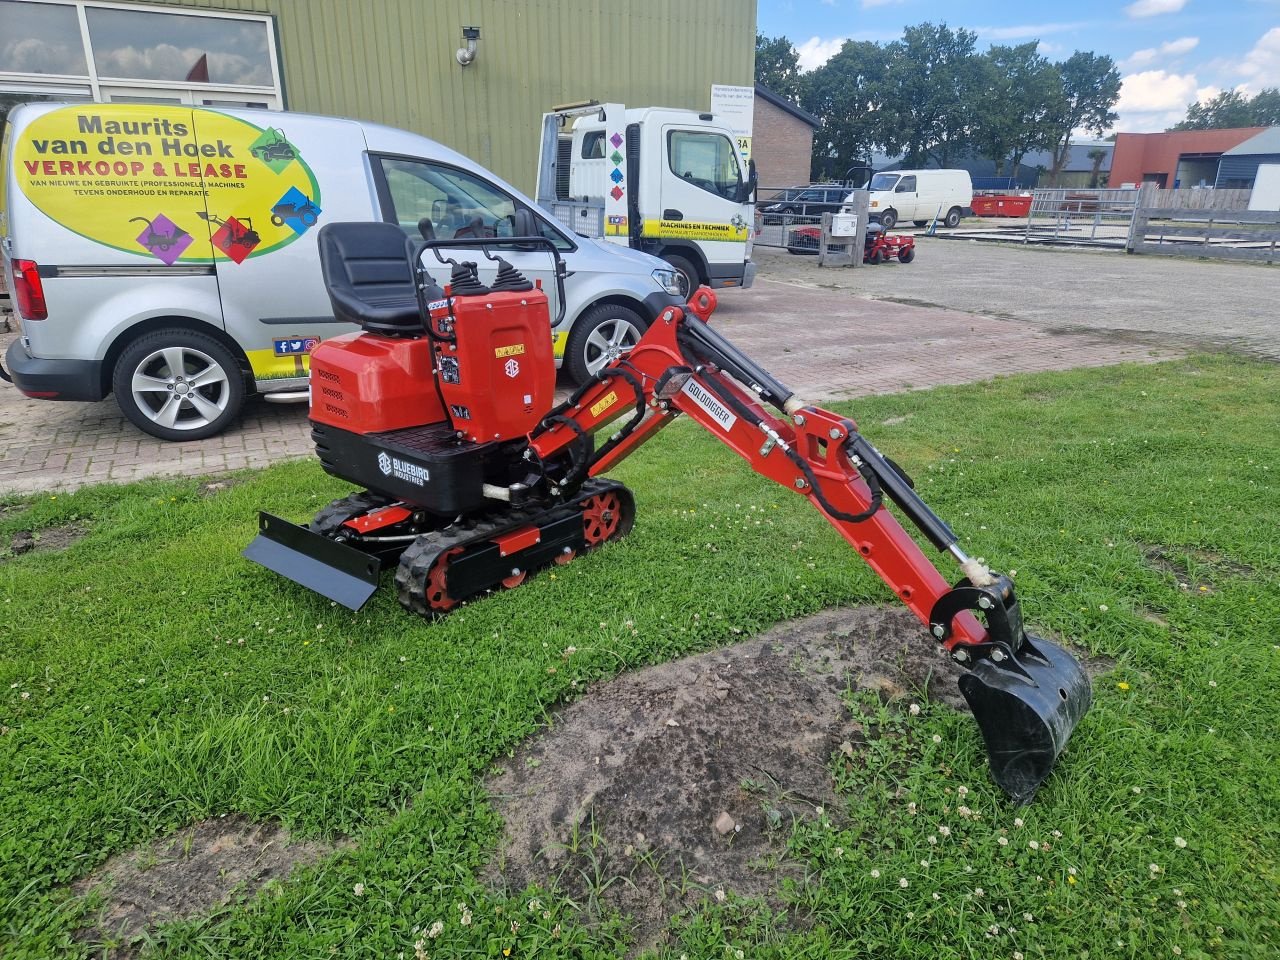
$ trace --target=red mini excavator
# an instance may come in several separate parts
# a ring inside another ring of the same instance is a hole
[[[634,521],[634,500],[625,486],[601,476],[678,416],[688,416],[736,452],[757,472],[810,501],[962,667],[960,686],[983,732],[995,781],[1018,803],[1030,800],[1092,699],[1086,674],[1063,648],[1026,632],[1013,582],[965,555],[951,529],[919,497],[905,473],[867,440],[851,419],[805,403],[708,324],[716,302],[710,289],[697,290],[686,307],[667,307],[632,350],[614,358],[564,402],[554,405],[554,365],[548,296],[490,250],[546,248],[562,294],[563,265],[553,245],[539,237],[446,241],[449,247],[474,246],[498,267],[491,283],[481,284],[475,263],[432,257],[393,223],[329,224],[318,233],[322,264],[336,317],[360,324],[364,331],[324,341],[312,353],[310,414],[317,451],[326,471],[365,489],[326,507],[304,528],[262,513],[259,535],[244,552],[252,560],[355,610],[376,590],[381,569],[394,564],[400,602],[422,616],[443,615],[471,596],[519,585],[538,568],[563,563],[628,533]],[[938,550],[950,553],[962,577],[952,586],[883,504],[886,497]],[[436,261],[451,268],[447,288],[431,277]]]

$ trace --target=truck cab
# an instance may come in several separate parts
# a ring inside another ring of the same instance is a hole
[[[623,105],[590,103],[557,108],[544,116],[537,200],[564,224],[581,235],[598,237],[655,255],[673,266],[683,276],[687,293],[704,284],[714,288],[751,286],[757,269],[751,258],[755,166],[741,161],[732,132],[716,123],[712,114],[656,107],[626,109]]]

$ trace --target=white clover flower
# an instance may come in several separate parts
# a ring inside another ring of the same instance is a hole
[[[1175,956],[1181,956],[1182,952],[1181,947],[1176,945],[1172,947],[1172,951]]]
[[[1009,842],[1007,837],[1002,836],[997,838],[997,843],[1001,846],[1007,846]]]
[[[1033,914],[1029,912],[1024,912],[1023,916],[1024,922],[1030,923],[1034,922]]]
[[[882,875],[878,869],[873,868],[870,872],[870,876],[874,879],[877,879]]]
[[[1022,818],[1018,817],[1014,819],[1014,826],[1020,828],[1024,826],[1024,822]]]
[[[354,894],[358,897],[362,897],[365,892],[365,888],[364,884],[359,882],[354,885],[353,890]]]
[[[1161,871],[1161,867],[1157,864],[1153,863],[1148,863],[1148,869],[1152,874],[1156,874]]]
[[[980,898],[984,896],[985,892],[983,888],[979,887],[974,889],[974,896]]]
[[[898,882],[900,887],[905,889],[905,888],[909,887],[909,882],[907,878],[901,877]]]
[[[444,923],[438,920],[433,923],[428,931],[428,938],[435,939],[444,931]]]
[[[1187,841],[1179,835],[1174,838],[1174,845],[1180,849],[1187,847]]]
[[[920,714],[921,710],[920,706],[915,703],[911,703],[908,709],[911,716],[917,716]]]
[[[967,786],[962,785],[957,788],[957,794],[960,798],[964,798],[969,792]]]
[[[471,925],[472,921],[472,913],[468,910],[464,908],[460,920],[461,925],[465,927]]]
[[[951,828],[945,824],[938,826],[938,833],[944,837],[949,837],[951,833]]]
[[[1040,846],[1039,842],[1035,840],[1031,840],[1028,844],[1028,847],[1033,850],[1038,850]]]
[[[933,743],[940,744],[942,741],[941,735],[935,734],[931,738]]]
[[[726,892],[722,889],[717,889],[714,893],[715,899],[719,902],[724,902],[726,899]]]

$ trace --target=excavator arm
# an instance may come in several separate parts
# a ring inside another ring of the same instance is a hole
[[[679,415],[688,416],[744,459],[757,473],[809,500],[966,671],[959,684],[984,734],[995,781],[1018,802],[1030,801],[1091,702],[1089,681],[1077,663],[1063,648],[1026,632],[1013,582],[963,553],[951,528],[926,505],[905,473],[873,446],[851,419],[802,401],[708,324],[717,301],[705,287],[695,294],[687,311],[672,306],[661,313],[632,351],[605,367],[550,414],[530,436],[527,458],[536,462],[552,496],[565,495],[586,479],[611,469]],[[949,554],[961,573],[955,585],[948,581],[885,505],[886,498],[936,548]],[[591,438],[608,434],[608,439],[596,450]]]

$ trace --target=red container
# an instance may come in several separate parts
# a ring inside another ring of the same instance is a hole
[[[317,345],[310,358],[310,420],[360,434],[376,433],[443,421],[446,415],[434,383],[431,344],[426,338],[389,338],[366,333],[354,333],[331,338]]]
[[[1031,195],[1018,195],[997,194],[974,196],[971,205],[975,215],[982,217],[1009,217],[1014,218],[1025,217],[1029,215],[1032,199]]]

